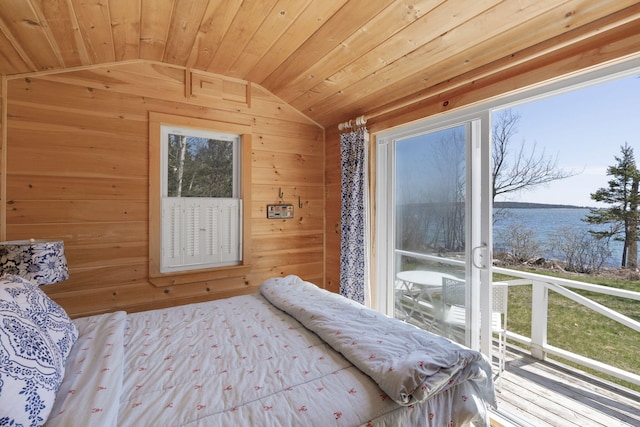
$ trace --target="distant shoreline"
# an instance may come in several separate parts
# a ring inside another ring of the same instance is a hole
[[[529,203],[527,202],[494,202],[494,208],[519,209],[584,209],[593,209],[593,207],[585,206],[568,205],[558,204]]]

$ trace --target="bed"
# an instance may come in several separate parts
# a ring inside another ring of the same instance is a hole
[[[264,281],[256,294],[139,313],[116,312],[69,320],[64,311],[33,285],[16,277],[0,280],[0,315],[4,326],[0,335],[0,425],[94,426],[488,426],[488,407],[496,405],[490,363],[484,355],[369,309],[292,275]],[[40,338],[51,356],[35,364],[35,359],[16,349],[38,347],[26,342],[41,334],[53,336]],[[21,324],[22,330],[15,325],[13,337],[6,326]]]

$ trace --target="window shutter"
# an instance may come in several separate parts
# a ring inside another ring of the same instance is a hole
[[[241,247],[240,243],[241,229],[240,215],[242,199],[204,198],[170,198],[166,197],[162,199],[163,225],[163,235],[162,248],[163,256],[161,269],[164,271],[192,266],[196,268],[212,267],[221,264],[228,264],[241,261]]]
[[[220,215],[219,242],[219,257],[221,262],[228,262],[240,260],[240,243],[239,245],[240,225],[239,216],[241,199],[225,199],[221,201],[219,209]]]
[[[162,236],[162,265],[169,267],[177,266],[183,264],[181,243],[181,235],[182,211],[180,198],[162,198],[162,225],[163,229]]]
[[[201,221],[201,206],[199,198],[183,198],[184,220],[183,219],[184,234],[183,238],[184,248],[184,265],[199,264],[203,262],[201,246],[201,238],[202,230],[200,225]]]
[[[217,260],[219,249],[218,251],[219,227],[219,215],[217,203],[214,198],[209,201],[210,202],[204,204],[202,211],[207,231],[204,240],[205,246],[204,251],[207,257],[213,260]]]

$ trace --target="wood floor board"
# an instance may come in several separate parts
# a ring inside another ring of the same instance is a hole
[[[523,382],[522,377],[518,376],[519,380],[505,381],[503,385],[503,390],[499,397],[499,404],[502,399],[509,400],[527,414],[535,414],[537,419],[543,421],[545,425],[550,426],[585,425],[609,427],[608,419],[599,415],[595,417],[592,413],[586,414],[580,410],[576,410],[576,405],[572,405],[572,400],[552,389],[545,386],[529,380]],[[524,419],[530,419],[530,416],[525,416]]]
[[[560,398],[569,400],[569,404],[574,405],[579,404],[582,410],[588,409],[592,411],[597,420],[599,415],[608,416],[608,420],[622,420],[633,425],[640,425],[640,402],[637,395],[625,392],[622,388],[612,389],[609,384],[594,377],[581,373],[574,369],[568,369],[560,365],[551,365],[543,363],[527,364],[524,370],[543,378],[549,378],[545,384],[546,388],[555,392]]]
[[[566,427],[570,426],[589,427],[619,427],[640,426],[640,394],[598,379],[575,369],[558,364],[538,361],[520,352],[508,352],[506,370],[503,374],[502,392],[498,394],[499,408],[528,421],[533,425],[543,427]]]
[[[509,346],[506,358],[506,370],[502,375],[502,390],[497,395],[500,414],[508,419],[510,414],[534,427],[640,427],[640,393],[625,388],[574,368],[555,361],[542,361],[532,358],[526,351]],[[433,322],[433,318],[419,317],[414,310],[412,318],[404,319],[424,329],[436,328],[433,332],[438,333],[438,322]],[[399,310],[409,314],[411,304],[400,305]],[[432,312],[428,310],[417,310],[423,315]],[[515,425],[528,425],[523,422]]]

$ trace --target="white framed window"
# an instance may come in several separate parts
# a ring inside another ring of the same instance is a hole
[[[241,135],[166,125],[162,125],[160,129],[161,143],[161,258],[160,273],[235,265],[242,262],[242,201],[239,197],[241,154]]]

